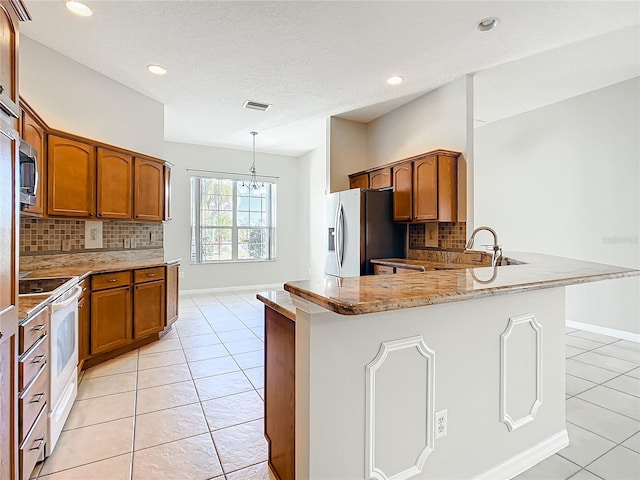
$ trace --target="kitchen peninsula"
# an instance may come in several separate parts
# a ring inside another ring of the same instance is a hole
[[[379,275],[345,278],[328,277],[284,284],[291,297],[271,293],[258,296],[266,304],[265,363],[265,432],[270,444],[269,463],[282,480],[297,479],[509,479],[568,445],[569,440],[565,426],[565,286],[640,274],[637,270],[538,254],[509,253],[513,264],[495,267],[461,268],[394,275]]]

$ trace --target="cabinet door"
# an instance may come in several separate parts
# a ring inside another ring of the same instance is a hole
[[[164,175],[162,164],[142,159],[136,157],[135,162],[134,189],[135,193],[134,198],[134,219],[144,221],[163,221],[163,207],[164,199],[163,195]]]
[[[51,215],[78,217],[95,217],[95,149],[90,145],[49,134],[48,139],[47,178],[48,190],[47,213]]]
[[[113,151],[97,148],[97,182],[96,186],[97,206],[97,216],[103,218],[128,219],[132,218],[132,191],[133,157]]]
[[[163,220],[168,221],[172,220],[171,213],[171,167],[165,164],[163,169],[164,175],[164,199]]]
[[[7,0],[2,0],[0,8],[0,87],[0,109],[15,118],[19,118],[18,97],[18,70],[17,66],[18,54],[18,20],[12,7]]]
[[[412,171],[412,163],[406,163],[392,167],[394,191],[393,196],[393,217],[394,221],[410,221],[412,218],[412,192],[413,188]]]
[[[127,344],[132,340],[131,293],[130,286],[118,288],[91,293],[91,354],[93,355],[109,351]]]
[[[438,212],[437,191],[438,182],[437,161],[436,156],[414,161],[413,206],[414,212],[413,216],[414,220],[436,220]]]
[[[35,205],[28,205],[23,209],[23,213],[29,213],[40,217],[44,212],[45,192],[44,194],[45,178],[45,164],[46,166],[45,156],[46,152],[45,147],[45,133],[41,124],[28,112],[23,110],[22,119],[22,138],[37,151],[37,164],[38,178],[36,196],[36,201]]]
[[[356,176],[350,176],[350,189],[357,188],[365,189],[369,188],[369,177],[368,173],[364,173]]]
[[[17,330],[18,316],[17,275],[18,263],[17,246],[18,222],[19,218],[16,201],[16,172],[18,145],[15,136],[13,136],[4,113],[0,113],[0,186],[0,269],[0,480],[12,480],[16,473],[17,420],[16,415],[17,385]],[[0,18],[4,18],[4,14],[0,14]]]
[[[165,325],[169,326],[175,322],[178,318],[179,279],[179,265],[166,266],[166,320]]]
[[[162,280],[158,281],[150,282],[134,285],[133,309],[134,339],[138,339],[163,330],[165,325],[165,282]]]
[[[442,222],[457,222],[457,208],[458,204],[457,197],[457,158],[444,156],[438,156],[438,220]]]
[[[392,182],[391,167],[386,167],[369,173],[369,184],[370,188],[387,188],[392,186]]]

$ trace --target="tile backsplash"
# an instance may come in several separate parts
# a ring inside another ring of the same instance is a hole
[[[442,249],[453,249],[464,250],[466,242],[466,222],[438,222],[438,244],[437,248]],[[426,247],[426,224],[422,223],[409,224],[409,248],[422,247]]]
[[[102,226],[103,240],[102,249],[85,249],[85,220],[51,219],[20,218],[20,254],[43,254],[58,253],[64,251],[92,251],[124,249],[125,240],[132,241],[135,249],[163,248],[163,224],[153,223],[105,221]],[[63,249],[63,240],[68,246],[68,250]]]

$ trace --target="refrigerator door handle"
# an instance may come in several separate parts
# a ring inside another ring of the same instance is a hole
[[[338,249],[337,247],[338,262],[340,269],[342,269],[344,260],[344,209],[342,203],[340,203],[338,209],[338,221],[337,226],[339,226],[338,235]]]
[[[340,203],[336,208],[334,226],[335,224],[335,237],[334,235],[335,242],[335,246],[334,251],[336,260],[336,264],[338,268],[338,274],[341,267],[340,254],[340,223],[339,225],[340,217]]]

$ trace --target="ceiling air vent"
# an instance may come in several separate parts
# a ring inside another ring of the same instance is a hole
[[[271,104],[267,104],[253,101],[246,101],[243,107],[248,109],[252,109],[262,111],[267,111],[271,106]]]

